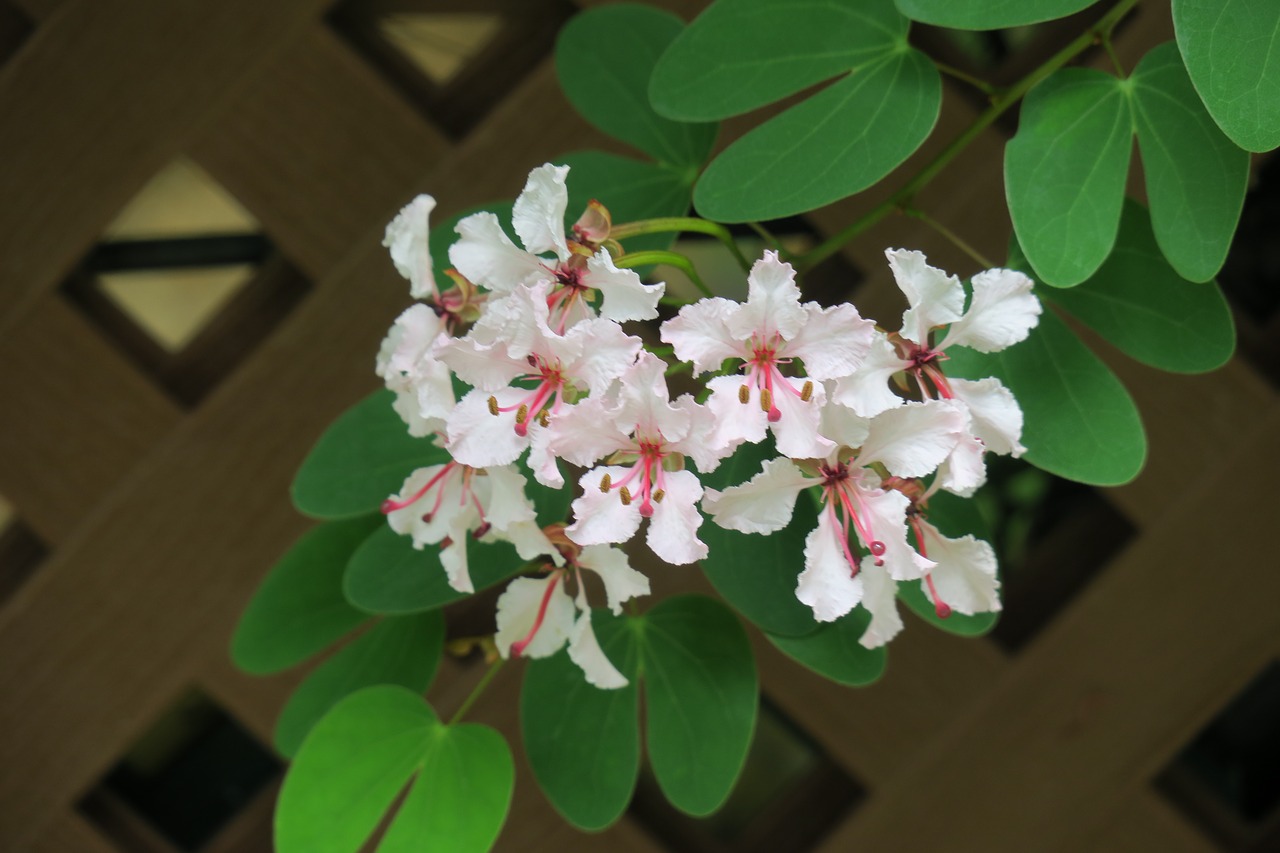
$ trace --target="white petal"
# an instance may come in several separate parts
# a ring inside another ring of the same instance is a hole
[[[617,689],[627,686],[629,682],[608,659],[599,645],[591,623],[591,613],[588,611],[579,616],[570,636],[568,652],[572,661],[582,669],[588,682],[599,689]]]
[[[604,475],[608,474],[613,482],[617,482],[629,472],[628,468],[616,466],[594,468],[585,473],[578,482],[583,493],[572,502],[572,510],[576,521],[564,531],[571,540],[580,545],[620,543],[630,540],[638,529],[641,521],[638,504],[633,501],[629,506],[622,503],[619,490],[612,489],[606,493],[600,491],[599,485]]]
[[[600,292],[603,299],[599,312],[602,316],[617,322],[652,319],[658,316],[657,306],[665,290],[665,283],[644,284],[636,272],[629,269],[617,269],[609,252],[602,250],[587,260],[587,270],[581,280],[582,284]]]
[[[845,304],[823,309],[815,303],[807,303],[803,308],[807,316],[800,330],[785,347],[784,354],[789,357],[798,357],[803,361],[806,373],[815,380],[835,379],[853,374],[860,367],[871,349],[875,322],[861,318],[855,306]]]
[[[710,445],[721,449],[722,456],[726,456],[743,443],[758,443],[764,440],[768,429],[767,413],[760,408],[758,390],[753,386],[748,386],[748,396],[746,404],[741,401],[740,390],[747,383],[744,377],[735,375],[711,378],[705,386],[712,392],[704,405],[711,415],[710,429],[706,437]],[[700,470],[712,470],[699,463]]]
[[[943,399],[923,402],[915,402],[883,412],[872,419],[868,437],[858,454],[858,464],[865,466],[880,461],[893,474],[900,477],[923,477],[931,473],[951,453],[963,434],[968,418],[960,404]]]
[[[1005,269],[992,269],[978,273],[972,278],[973,296],[969,310],[951,326],[939,349],[954,346],[966,346],[982,352],[998,351],[1025,339],[1038,322],[1042,307],[1038,299],[1032,292],[1033,281],[1021,272]]]
[[[850,408],[861,416],[872,417],[886,410],[902,405],[904,400],[892,391],[889,385],[890,378],[908,366],[907,362],[898,357],[895,349],[884,334],[876,332],[872,340],[869,351],[860,368],[851,375],[838,379],[831,397],[833,401]]]
[[[496,416],[491,413],[488,401],[492,397],[502,406],[512,405],[527,395],[526,391],[512,388],[492,393],[475,388],[463,398],[447,419],[448,449],[457,462],[475,468],[512,464],[529,444],[529,438],[519,436],[515,431],[515,412],[503,412]]]
[[[863,597],[863,582],[860,576],[853,575],[853,568],[847,560],[840,542],[843,533],[838,525],[832,524],[831,512],[822,512],[819,517],[818,526],[807,536],[804,552],[806,569],[798,576],[797,599],[812,608],[816,621],[831,622],[848,613]]]
[[[728,321],[742,306],[727,299],[716,297],[702,299],[694,304],[683,306],[677,315],[663,323],[660,330],[661,339],[672,346],[679,360],[693,362],[695,375],[719,369],[724,360],[730,358],[745,358],[748,354],[745,344],[730,333]]]
[[[467,217],[458,222],[456,230],[460,237],[449,249],[450,263],[465,277],[476,285],[498,292],[509,292],[522,283],[530,283],[549,278],[551,274],[537,257],[516,247],[502,229],[496,216],[488,212],[480,212]]]
[[[858,510],[864,524],[873,538],[885,546],[882,558],[885,570],[896,580],[905,580],[920,578],[934,567],[934,562],[916,552],[907,539],[906,512],[910,502],[900,491],[860,490]],[[873,557],[863,561],[864,565],[877,562]],[[870,551],[870,542],[863,543]]]
[[[450,520],[449,532],[450,544],[441,550],[440,559],[442,566],[445,570],[449,584],[456,591],[469,594],[474,592],[474,586],[469,574],[467,540],[470,526],[454,515]]]
[[[825,458],[835,447],[835,443],[819,434],[819,422],[825,398],[825,392],[820,384],[814,384],[808,402],[803,401],[798,393],[792,393],[775,382],[773,402],[782,414],[778,421],[769,423],[769,427],[775,438],[776,448],[780,454],[794,459]],[[782,382],[787,383],[798,392],[803,389],[804,379],[783,378]]]
[[[737,443],[727,442],[716,432],[717,416],[708,406],[698,404],[690,394],[681,396],[671,407],[677,412],[687,416],[688,430],[683,438],[666,442],[669,448],[692,459],[701,473],[709,473],[717,468],[720,461],[731,454],[737,446]]]
[[[630,567],[627,555],[621,549],[607,545],[589,545],[582,549],[578,562],[583,568],[593,570],[602,579],[610,609],[616,616],[622,613],[622,604],[636,597],[650,594],[650,585],[648,577]]]
[[[390,497],[398,503],[410,499],[429,483],[436,479],[435,484],[429,492],[419,499],[387,514],[387,520],[390,527],[398,533],[412,536],[415,548],[421,549],[426,545],[438,543],[447,536],[456,516],[464,513],[468,519],[475,516],[475,510],[468,504],[463,506],[460,501],[462,494],[460,471],[455,468],[437,480],[446,465],[434,465],[414,470],[405,481],[400,492]],[[439,495],[439,511],[433,512],[429,522],[422,517],[435,506]],[[444,489],[441,497],[439,489]]]
[[[489,467],[483,474],[473,477],[473,485],[486,513],[486,521],[500,532],[518,522],[532,522],[536,515],[532,504],[525,495],[524,489],[526,481],[524,475],[513,466]]]
[[[512,645],[524,640],[537,623],[537,617],[545,597],[549,596],[543,620],[532,640],[523,650],[523,657],[534,658],[546,657],[558,651],[568,638],[574,626],[575,609],[572,600],[561,588],[563,573],[556,571],[543,578],[520,577],[513,580],[499,598],[497,604],[495,644],[503,658],[509,657]],[[548,591],[549,584],[553,584],[557,587]]]
[[[776,252],[767,250],[761,259],[754,264],[748,275],[748,300],[743,309],[728,317],[729,330],[735,340],[745,341],[755,335],[762,341],[769,341],[775,334],[788,341],[799,334],[808,314],[800,305],[798,288],[795,282],[795,272],[790,264],[780,261]]]
[[[995,553],[989,544],[968,534],[956,540],[945,537],[929,522],[920,521],[926,550],[937,565],[930,573],[940,598],[956,612],[969,615],[982,612],[994,612],[1002,609],[998,591],[1000,585],[996,575],[997,563]],[[932,601],[927,584],[923,584],[926,596]]]
[[[707,546],[697,538],[697,531],[702,523],[702,516],[696,506],[704,491],[697,476],[688,470],[663,473],[662,487],[665,492],[664,499],[655,504],[647,535],[647,543],[656,555],[673,565],[684,565],[704,558],[708,551]]]
[[[575,380],[581,380],[593,395],[601,395],[634,364],[642,346],[641,339],[626,334],[616,322],[603,318],[583,320],[565,332],[565,340],[577,343],[580,354],[571,359],[566,355],[561,357],[565,374]]]
[[[499,540],[506,541],[514,546],[519,557],[524,560],[532,560],[544,556],[549,557],[558,566],[564,563],[563,557],[535,521],[523,521],[507,525],[500,531],[495,527],[481,541]]]
[[[535,422],[530,429],[530,453],[527,461],[529,466],[539,483],[554,489],[564,488],[564,479],[555,457],[549,450],[551,434],[550,430],[542,428]]]
[[[822,409],[820,419],[820,433],[841,447],[852,448],[861,447],[867,440],[870,430],[871,418],[861,416],[849,407],[828,402]]]
[[[569,252],[564,235],[564,221],[568,198],[565,180],[569,170],[569,166],[555,166],[549,163],[530,171],[525,187],[515,202],[512,214],[512,225],[528,252],[539,255],[553,250],[560,261],[568,260]]]
[[[982,441],[992,453],[1020,457],[1027,450],[1020,442],[1023,425],[1023,414],[1013,394],[995,376],[976,381],[957,379],[948,380],[955,397],[967,406],[971,417],[970,428],[975,436]]]
[[[591,398],[576,405],[561,409],[549,422],[547,446],[550,453],[575,465],[587,466],[619,450],[634,448],[634,443],[616,423],[617,407],[610,407],[603,399]]]
[[[883,568],[876,566],[869,561],[865,561],[862,573],[865,592],[863,605],[871,615],[871,621],[859,641],[865,648],[874,648],[884,645],[902,630],[903,624],[897,608],[896,597],[896,583]]]
[[[952,323],[959,319],[964,306],[964,291],[959,279],[927,264],[925,256],[917,251],[885,250],[895,280],[911,306],[903,315],[902,336],[920,345],[927,345],[930,329]]]
[[[985,449],[982,443],[971,435],[964,435],[948,457],[939,465],[937,475],[939,485],[951,493],[964,497],[969,497],[986,482],[986,468],[983,456]]]
[[[469,337],[450,339],[442,343],[437,352],[438,360],[445,364],[465,382],[477,389],[492,391],[506,388],[513,380],[528,373],[529,365],[527,359],[510,356],[501,342],[490,345],[482,344]]]
[[[444,321],[430,306],[417,302],[398,316],[381,345],[376,362],[375,373],[386,380],[389,388],[396,388],[395,382],[416,373],[423,358],[430,357],[434,346],[441,333],[446,331]]]
[[[805,476],[790,460],[779,458],[764,462],[761,472],[745,483],[720,491],[708,489],[702,506],[720,526],[741,532],[768,534],[782,529],[789,524],[793,514],[797,495],[804,489],[818,484],[817,480]]]
[[[391,258],[398,272],[410,282],[410,294],[417,299],[434,297],[437,293],[428,239],[428,219],[437,204],[432,196],[424,194],[418,196],[402,209],[386,228],[382,245],[390,250]]]

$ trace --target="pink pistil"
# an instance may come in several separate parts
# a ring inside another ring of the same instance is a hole
[[[839,521],[843,533],[841,544],[855,575],[857,571],[858,563],[850,552],[848,545],[851,523],[859,540],[868,548],[877,566],[884,566],[885,544],[873,536],[863,519],[864,512],[860,513],[861,497],[852,483],[846,466],[841,463],[834,467],[822,466],[824,498],[827,510],[832,513],[832,518]]]
[[[550,599],[563,575],[563,571],[556,571],[548,583],[541,600],[534,624],[526,636],[521,640],[511,645],[511,652],[513,657],[520,657],[524,650],[533,640],[537,632],[543,624]]]
[[[931,575],[925,575],[925,581],[929,589],[930,594],[935,604],[935,612],[939,619],[946,619],[953,613],[952,608],[939,597],[933,579]],[[918,515],[913,514],[908,517],[915,535],[917,549],[922,557],[928,558],[925,542]]]
[[[529,357],[530,364],[539,371],[520,378],[538,380],[538,385],[530,390],[529,394],[510,405],[501,407],[495,405],[491,410],[494,414],[524,410],[523,418],[518,414],[514,426],[514,430],[518,436],[525,437],[528,433],[529,423],[538,418],[554,396],[554,404],[550,407],[553,413],[560,408],[565,380],[559,363],[552,365],[543,360],[540,356],[534,355]]]
[[[609,490],[619,490],[630,485],[639,476],[638,496],[640,500],[638,511],[643,518],[651,518],[655,512],[654,504],[660,501],[665,490],[662,460],[667,455],[662,449],[663,443],[661,439],[655,441],[639,440],[639,457],[624,477],[607,485]],[[632,494],[628,488],[627,495]]]

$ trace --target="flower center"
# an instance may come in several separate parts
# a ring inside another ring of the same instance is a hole
[[[786,344],[776,332],[763,341],[758,335],[753,335],[749,343],[751,355],[743,364],[747,372],[746,381],[740,388],[739,401],[746,405],[750,399],[752,386],[758,390],[760,408],[767,413],[768,422],[777,423],[783,414],[776,404],[775,392],[782,389],[800,398],[801,402],[807,402],[812,398],[813,382],[806,379],[801,389],[797,389],[778,371],[778,365],[790,363],[790,359],[777,357]]]
[[[665,476],[662,461],[668,454],[664,449],[664,440],[659,436],[656,440],[645,438],[638,439],[638,458],[625,476],[615,482],[607,473],[601,478],[600,489],[606,494],[612,490],[617,490],[623,505],[628,506],[638,498],[640,516],[647,518],[652,517],[655,503],[661,503],[665,495]]]
[[[429,478],[427,482],[407,498],[388,497],[379,508],[384,515],[404,509],[422,501],[434,491],[434,496],[429,508],[420,516],[424,522],[430,523],[440,509],[450,481],[455,477],[460,478],[461,491],[459,505],[464,507],[469,501],[473,504],[480,518],[480,524],[471,532],[474,538],[479,539],[489,532],[491,525],[486,519],[484,509],[472,486],[472,481],[477,469],[451,461]],[[452,541],[447,537],[439,544],[443,548],[448,548]]]
[[[885,544],[874,537],[866,519],[868,515],[860,492],[845,463],[837,463],[832,465],[823,464],[819,468],[824,501],[824,512],[828,513],[834,529],[838,530],[839,543],[852,575],[858,574],[860,560],[852,553],[849,543],[850,534],[854,533],[871,554],[877,566],[884,566]]]
[[[550,416],[558,411],[563,402],[563,391],[567,380],[562,371],[562,366],[558,360],[550,362],[535,354],[529,356],[528,360],[533,371],[519,378],[523,380],[534,380],[537,384],[522,398],[508,406],[499,406],[496,397],[491,396],[488,401],[490,414],[495,416],[512,411],[516,412],[514,431],[521,437],[527,436],[530,420],[536,420],[545,427]]]

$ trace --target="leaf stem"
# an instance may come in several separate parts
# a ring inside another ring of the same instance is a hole
[[[450,719],[448,725],[453,725],[460,721],[487,687],[497,673],[502,667],[505,662],[504,658],[499,657],[491,665],[458,709]]]
[[[710,297],[714,295],[707,285],[702,281],[690,259],[684,255],[675,252],[655,250],[627,253],[615,259],[615,265],[619,268],[630,268],[655,264],[664,264],[676,267],[686,274],[703,295]]]
[[[726,227],[718,223],[694,217],[666,217],[631,222],[612,226],[610,233],[611,238],[620,240],[629,237],[647,234],[686,231],[706,234],[715,238],[725,245],[745,272],[751,267],[748,261],[743,255],[732,235]]]
[[[1095,25],[1084,32],[1044,63],[992,100],[992,104],[968,127],[893,195],[796,260],[802,272],[836,253],[848,242],[896,210],[903,210],[919,191],[923,188],[1001,115],[1015,104],[1032,88],[1096,42],[1101,37],[1109,38],[1116,24],[1137,4],[1139,0],[1120,0]]]
[[[909,205],[903,211],[906,215],[919,220],[934,230],[975,261],[985,269],[990,269],[996,266],[989,260],[953,231],[918,208]]]
[[[944,63],[934,60],[935,66],[943,73],[976,88],[991,97],[999,95],[1001,91],[998,87],[959,69]]]

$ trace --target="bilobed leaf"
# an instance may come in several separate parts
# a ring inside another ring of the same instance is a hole
[[[420,696],[403,687],[384,685],[364,689],[339,702],[311,731],[286,775],[276,812],[275,841],[278,853],[355,853],[373,831],[411,777],[418,775],[378,850],[390,853],[412,850],[439,853],[482,853],[492,846],[509,807],[514,780],[513,760],[502,738],[493,730],[474,724],[445,726]]]
[[[1088,7],[1097,0],[895,0],[900,12],[915,21],[955,29],[978,30],[993,30],[1038,23],[1068,16]]]
[[[710,598],[693,595],[669,598],[634,622],[633,629],[639,631],[647,712],[646,739],[650,762],[661,789],[674,806],[693,815],[710,814],[725,801],[743,766],[754,730],[758,701],[758,681],[749,641],[739,622],[727,608]]]
[[[968,615],[953,611],[946,619],[938,617],[935,605],[926,595],[923,581],[910,581],[897,584],[897,598],[908,606],[917,616],[947,632],[962,636],[977,636],[985,634],[994,628],[999,616],[997,612]],[[961,538],[968,533],[991,544],[993,536],[975,501],[961,498],[944,491],[940,491],[929,497],[927,519],[947,538]]]
[[[1118,79],[1095,70],[1073,68],[1058,71],[1030,91],[1023,105],[1017,134],[1006,145],[1004,169],[1008,206],[1018,239],[1036,272],[1045,283],[1061,287],[1075,286],[1096,271],[1112,249],[1118,226],[1131,147],[1132,122],[1129,105]]]
[[[392,407],[394,393],[381,389],[346,411],[324,432],[302,464],[293,482],[291,493],[296,508],[305,515],[325,519],[342,519],[376,512],[387,497],[400,490],[406,477],[418,468],[449,462],[450,456],[430,438],[416,438],[409,435],[406,425]]]
[[[1133,479],[1141,469],[1146,457],[1146,440],[1140,417],[1130,395],[1113,373],[1050,310],[1045,310],[1027,340],[998,353],[980,354],[962,347],[948,348],[947,374],[968,378],[999,377],[1015,396],[1024,414],[1023,444],[1028,448],[1024,460],[1060,477],[1094,485],[1120,485]]]
[[[649,79],[659,58],[684,27],[681,19],[667,12],[639,4],[617,4],[587,10],[574,17],[561,31],[556,46],[556,64],[561,87],[571,104],[589,122],[605,133],[631,144],[660,161],[679,166],[696,166],[702,164],[715,140],[717,125],[676,122],[655,113],[648,100]]]
[[[1174,372],[1195,373],[1215,369],[1227,361],[1234,350],[1235,334],[1230,311],[1216,282],[1196,283],[1183,279],[1165,260],[1153,236],[1151,222],[1139,203],[1127,200],[1116,246],[1111,256],[1093,277],[1078,287],[1067,290],[1039,289],[1040,295],[1058,305],[1134,359],[1157,368]]]
[[[795,636],[810,633],[819,628],[810,608],[799,602],[795,593],[798,575],[804,570],[803,558],[805,538],[817,525],[817,512],[812,500],[800,495],[791,523],[779,532],[766,536],[729,530],[708,519],[700,529],[700,537],[708,547],[708,555],[700,564],[704,573],[721,596],[743,616],[769,633],[785,636]],[[761,470],[762,462],[775,456],[772,441],[742,446],[712,474],[703,478],[706,486],[720,489],[744,483]]]
[[[403,614],[432,610],[467,596],[449,586],[446,571],[440,562],[440,547],[429,545],[420,550],[413,548],[412,539],[384,526],[367,538],[351,557],[344,579],[344,594],[353,606],[368,613]],[[477,592],[493,585],[517,572],[523,564],[514,548],[507,542],[480,543],[468,536],[466,543],[470,576]]]
[[[539,785],[557,811],[575,826],[592,832],[612,824],[625,811],[635,788],[639,767],[639,652],[636,634],[628,627],[626,618],[613,616],[605,609],[593,613],[593,629],[606,656],[631,683],[620,689],[599,689],[588,683],[579,667],[571,661],[566,650],[528,664],[521,694],[521,727],[526,753]]]
[[[1156,241],[1180,277],[1201,283],[1216,275],[1225,259],[1243,204],[1249,169],[1249,155],[1226,137],[1209,116],[1192,86],[1175,45],[1171,41],[1148,52],[1132,75],[1134,114]]]
[[[444,622],[439,611],[421,614],[386,618],[316,668],[296,689],[278,718],[273,739],[277,750],[286,757],[293,756],[312,727],[340,700],[365,687],[382,684],[397,684],[421,694],[430,684],[438,665],[443,648]]]
[[[1268,151],[1280,145],[1280,5],[1270,0],[1174,0],[1172,10],[1177,42],[1192,82],[1214,120],[1235,143],[1248,151],[1259,152]]]
[[[327,523],[309,531],[282,557],[262,583],[242,615],[232,640],[231,656],[238,667],[253,674],[267,674],[287,668],[322,650],[367,619],[368,614],[353,608],[342,594],[342,577],[351,554],[384,521],[378,516],[366,516],[354,519]]]
[[[859,644],[859,640],[870,621],[870,614],[862,607],[858,607],[834,622],[825,624],[814,633],[800,637],[786,637],[765,633],[770,642],[785,654],[807,668],[840,684],[851,686],[862,686],[872,683],[882,675],[887,661],[887,649],[884,645],[874,649],[868,649]]]
[[[919,51],[908,48],[886,55],[747,133],[713,160],[694,189],[694,204],[701,216],[726,223],[774,219],[812,210],[871,186],[912,154],[932,131],[941,104],[941,85],[935,65]]]
[[[773,0],[718,0],[681,32],[655,66],[649,86],[650,100],[659,114],[687,121],[719,119],[743,113],[880,58],[905,46],[908,22],[894,10],[891,0],[792,0],[783,4]]]

